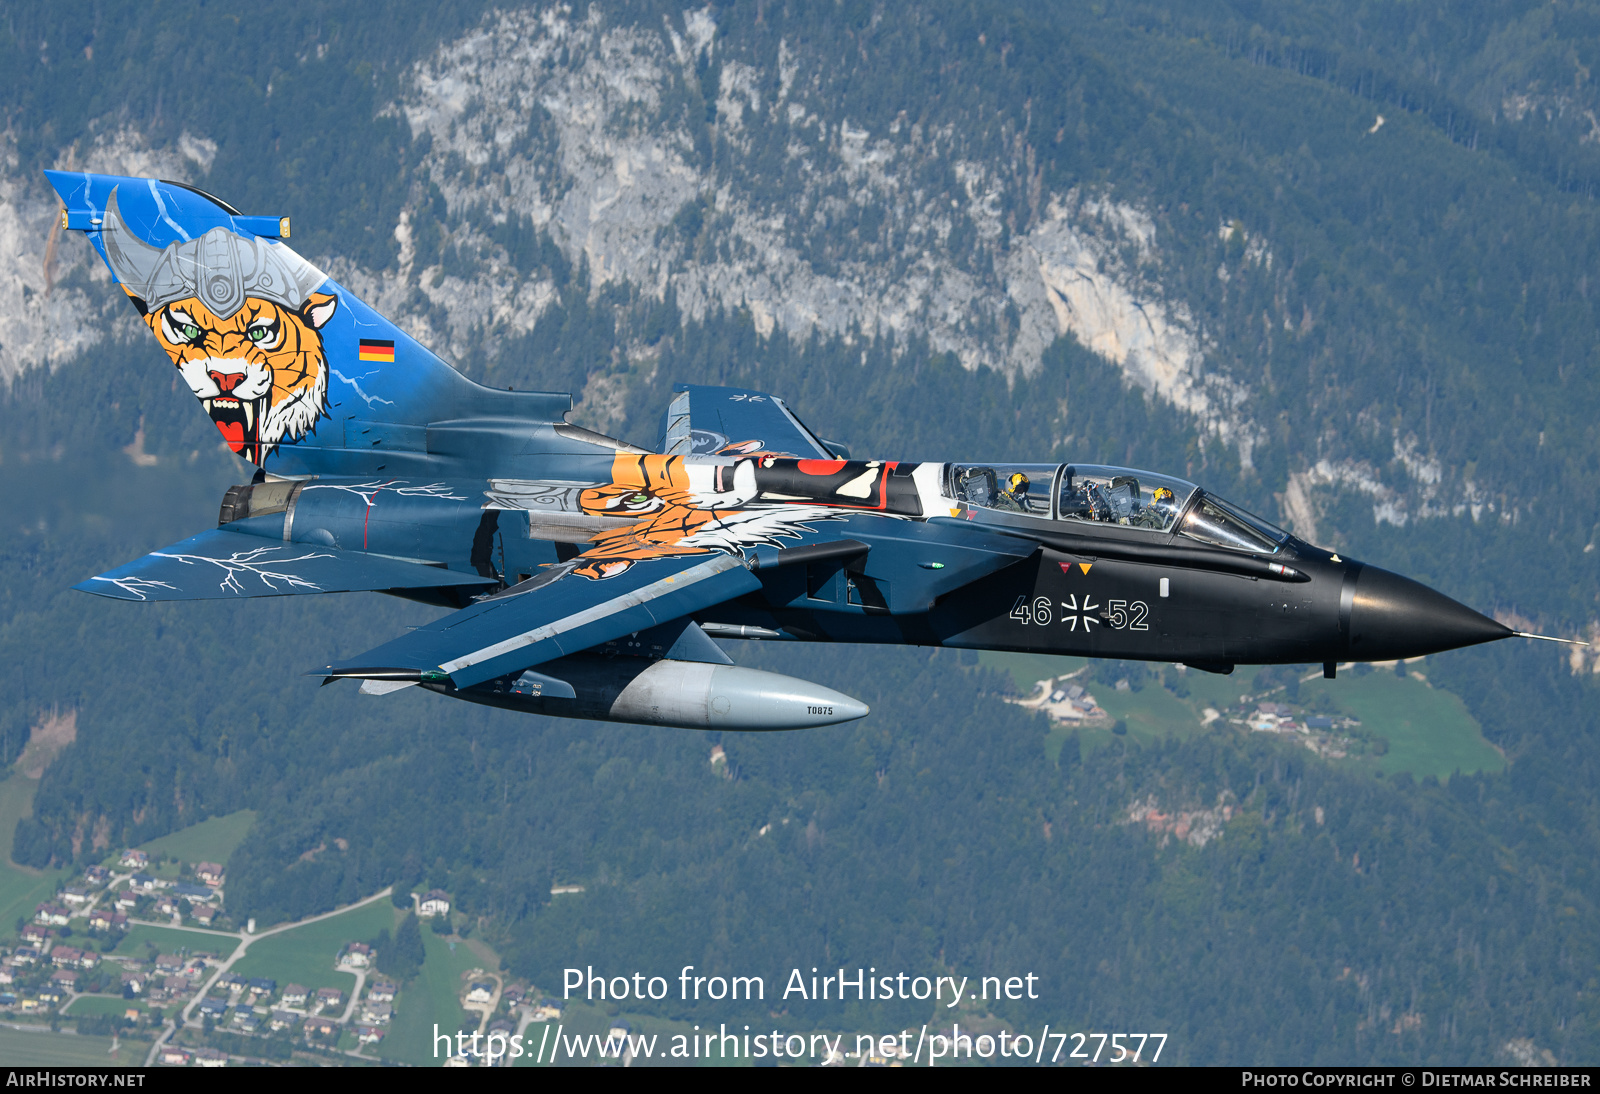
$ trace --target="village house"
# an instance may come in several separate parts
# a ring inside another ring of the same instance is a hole
[[[494,986],[492,982],[482,981],[475,981],[470,984],[466,999],[467,1003],[487,1003],[493,998]]]
[[[308,1037],[316,1036],[326,1038],[335,1035],[339,1028],[339,1024],[329,1018],[312,1016],[306,1019],[303,1026],[304,1030]]]
[[[208,862],[201,862],[195,866],[195,875],[206,885],[217,887],[223,884],[225,874],[223,866]]]
[[[54,936],[56,931],[34,923],[25,925],[20,934],[21,939],[24,944],[45,947]]]
[[[154,906],[158,913],[165,916],[172,916],[179,915],[181,910],[179,905],[175,898],[164,895],[158,898]]]
[[[393,983],[383,980],[375,980],[369,989],[367,999],[372,1002],[393,1002],[398,989]]]
[[[180,882],[173,886],[174,895],[191,903],[200,903],[212,900],[215,894],[209,887]]]
[[[92,894],[88,886],[78,885],[68,885],[61,890],[60,897],[63,903],[73,906],[80,906],[88,903],[92,898]]]
[[[138,994],[143,992],[145,977],[143,973],[135,971],[124,971],[121,975],[121,980],[125,996],[129,993]]]
[[[159,975],[176,975],[180,973],[185,963],[184,958],[174,953],[159,954],[154,963],[155,972]]]
[[[187,978],[178,976],[167,976],[162,979],[161,986],[164,993],[170,997],[176,997],[187,993],[190,987],[190,982]]]
[[[0,986],[9,986],[15,983],[19,975],[16,967],[11,962],[9,957],[0,962]]]
[[[268,978],[253,978],[247,981],[247,987],[252,1003],[262,997],[269,997],[276,993],[276,980]]]
[[[227,1063],[227,1055],[215,1049],[204,1047],[195,1049],[193,1060],[194,1066],[205,1067],[224,1067]]]
[[[362,1020],[370,1024],[385,1025],[389,1023],[392,1017],[393,1009],[391,1003],[369,1002],[364,1005],[362,1013]]]
[[[87,882],[92,885],[102,885],[110,879],[110,872],[106,867],[99,865],[92,865],[85,869],[84,876]]]
[[[352,943],[346,949],[342,958],[343,963],[353,967],[366,967],[370,965],[374,955],[371,947],[363,943]]]
[[[67,926],[70,918],[70,910],[58,904],[47,902],[37,906],[35,914],[35,922],[43,925],[56,926]]]
[[[275,1032],[293,1028],[299,1019],[297,1015],[285,1010],[273,1010],[270,1015],[268,1021],[269,1028]]]
[[[309,991],[305,986],[292,983],[285,986],[282,1001],[285,1006],[293,1008],[303,1008],[307,1003]]]
[[[12,953],[12,961],[14,965],[20,966],[31,965],[37,962],[41,955],[39,949],[31,946],[20,946]]]
[[[370,1044],[380,1042],[385,1035],[382,1029],[368,1025],[360,1025],[356,1027],[357,1039],[359,1044]]]
[[[198,1009],[200,1014],[204,1016],[210,1016],[214,1018],[222,1016],[228,1010],[228,1000],[218,997],[208,996],[201,1000]]]
[[[184,1066],[190,1063],[191,1055],[189,1051],[181,1047],[169,1044],[162,1049],[161,1062],[168,1065],[177,1066]]]
[[[50,978],[51,982],[64,989],[75,990],[79,973],[72,969],[62,968],[53,972]]]
[[[542,998],[531,1008],[530,1017],[533,1022],[559,1021],[562,1013],[559,1003],[552,999]]]
[[[142,870],[149,865],[149,857],[145,852],[134,849],[124,851],[119,861],[119,865],[138,870]]]
[[[109,909],[97,908],[90,913],[88,920],[89,929],[102,931],[110,929],[113,914]]]
[[[419,915],[426,917],[433,917],[447,915],[451,906],[449,897],[443,890],[435,889],[426,893],[420,900],[418,908]]]
[[[210,927],[219,913],[213,906],[203,904],[194,907],[191,912],[192,917],[203,926]]]
[[[119,892],[114,901],[114,905],[119,909],[126,911],[131,911],[137,906],[138,900],[137,894],[130,889],[126,889]]]
[[[167,883],[163,882],[151,875],[140,873],[132,876],[129,880],[129,889],[147,893],[153,892],[158,888],[166,887]]]
[[[336,988],[326,987],[317,990],[315,996],[315,1005],[319,1011],[342,1006],[344,999],[342,990]]]

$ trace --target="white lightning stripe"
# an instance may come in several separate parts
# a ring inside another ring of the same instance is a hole
[[[221,569],[226,576],[218,587],[243,596],[245,587],[237,580],[239,574],[249,574],[259,578],[269,589],[278,590],[273,581],[280,581],[289,586],[321,591],[320,586],[296,574],[266,569],[268,565],[279,566],[284,564],[336,557],[320,553],[309,553],[291,558],[265,559],[261,556],[283,549],[278,547],[262,547],[248,550],[234,551],[228,559],[187,553],[153,552],[150,557],[170,559],[188,565],[206,563]]]
[[[439,665],[440,670],[451,674],[522,648],[536,644],[635,606],[643,604],[745,564],[740,559],[724,556],[704,563],[530,631],[520,634]]]
[[[359,385],[359,381],[373,375],[373,372],[369,372],[360,377],[352,378],[347,377],[337,369],[332,369],[333,375],[353,388],[358,396],[364,400],[369,408],[375,403],[382,403],[386,405],[394,405],[393,401],[365,393]]]
[[[90,580],[107,582],[115,585],[119,588],[142,601],[147,599],[141,590],[160,588],[174,590],[178,587],[162,581],[134,576],[128,576],[121,578],[113,578],[105,576],[95,576]]]
[[[156,185],[156,179],[146,179],[147,186],[156,204],[162,219],[186,242],[191,240],[189,234],[171,217]]]

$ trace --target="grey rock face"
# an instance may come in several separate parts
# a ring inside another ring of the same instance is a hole
[[[487,229],[523,215],[550,233],[571,261],[586,260],[594,286],[618,280],[659,298],[671,288],[683,313],[698,318],[710,310],[747,308],[759,332],[874,337],[920,335],[970,368],[1032,371],[1049,343],[1066,331],[1122,367],[1129,379],[1198,418],[1248,458],[1255,431],[1237,411],[1243,389],[1207,367],[1188,309],[1167,301],[1159,280],[1159,248],[1153,221],[1136,208],[1101,196],[1028,194],[1034,223],[1014,232],[1001,213],[1007,180],[991,165],[958,157],[952,133],[897,123],[876,134],[839,119],[811,93],[826,59],[781,46],[775,75],[734,56],[717,57],[717,86],[697,89],[715,105],[718,168],[708,166],[681,108],[681,87],[695,82],[717,38],[710,14],[688,12],[685,32],[607,26],[593,8],[585,19],[550,10],[503,13],[418,66],[399,109],[429,149],[421,170],[465,224],[454,233],[457,248],[492,255]],[[505,263],[482,262],[477,292],[461,279],[403,265],[395,281],[416,277],[428,299],[447,306],[452,342],[501,323],[519,332],[531,326],[552,294],[504,279]],[[761,186],[761,150],[782,144],[786,177],[799,179],[799,191]]]

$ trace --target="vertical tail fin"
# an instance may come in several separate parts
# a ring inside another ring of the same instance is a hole
[[[63,227],[84,231],[231,449],[254,464],[316,470],[315,449],[345,449],[352,421],[365,433],[389,431],[402,445],[432,422],[481,415],[559,422],[571,405],[570,396],[493,392],[470,381],[281,242],[291,234],[288,217],[244,216],[227,204],[190,186],[161,180],[51,171],[46,174],[63,202]]]

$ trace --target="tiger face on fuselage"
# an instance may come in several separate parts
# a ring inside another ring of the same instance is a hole
[[[337,297],[313,292],[298,312],[272,301],[251,297],[228,319],[220,319],[195,296],[177,300],[144,314],[144,319],[234,452],[258,465],[277,444],[296,441],[308,433],[326,410],[327,364],[320,331],[332,317],[338,305]]]

